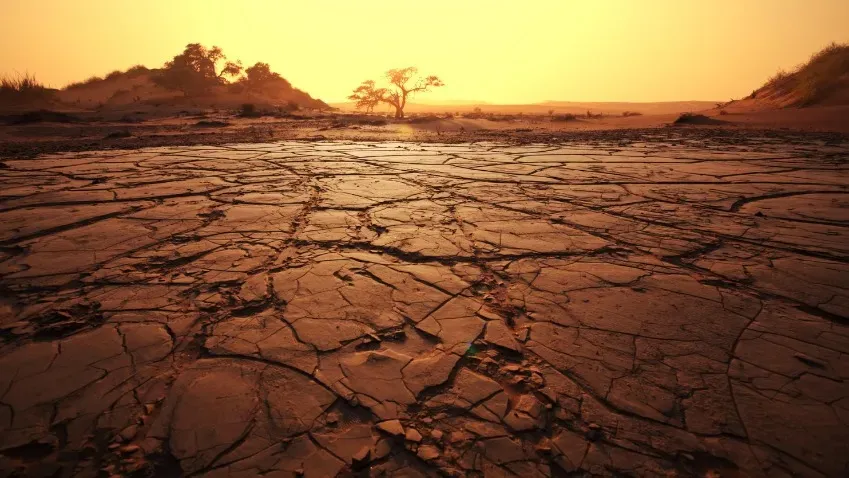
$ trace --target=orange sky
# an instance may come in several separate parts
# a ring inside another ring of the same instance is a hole
[[[494,103],[525,103],[549,100],[598,101],[722,100],[744,96],[778,69],[793,67],[830,41],[849,41],[849,0],[425,0],[300,0],[296,1],[202,0],[0,0],[0,73],[30,72],[53,87],[140,63],[152,67],[159,66],[191,42],[220,45],[229,56],[249,64],[264,60],[297,86],[326,101],[341,101],[361,80],[378,77],[385,69],[414,65],[424,72],[439,74],[448,86],[421,100],[476,100]]]

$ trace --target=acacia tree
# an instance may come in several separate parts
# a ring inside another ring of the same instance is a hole
[[[228,61],[220,47],[213,46],[210,50],[198,43],[187,44],[183,52],[165,64],[160,74],[153,78],[156,84],[167,89],[182,91],[186,96],[208,92],[212,87],[228,83],[227,77],[237,77],[242,71],[242,66],[240,62]],[[218,68],[218,63],[222,63],[222,68]]]
[[[428,92],[431,88],[444,86],[443,82],[436,76],[418,77],[411,85],[410,83],[416,75],[418,70],[414,67],[388,70],[385,75],[390,86],[377,88],[375,81],[371,80],[364,81],[360,86],[355,89],[348,99],[355,101],[357,109],[364,109],[369,112],[381,102],[389,104],[395,108],[395,118],[404,118],[404,111],[409,97],[420,92]]]

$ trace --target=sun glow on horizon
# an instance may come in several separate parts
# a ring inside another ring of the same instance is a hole
[[[667,0],[482,1],[431,0],[425,4],[411,2],[322,0],[311,2],[239,2],[212,0],[121,2],[102,0],[4,0],[0,29],[0,73],[29,72],[53,88],[138,64],[158,68],[191,42],[221,46],[228,57],[250,65],[258,61],[267,62],[297,87],[328,102],[342,101],[365,79],[380,80],[387,69],[416,66],[423,75],[437,74],[447,85],[419,98],[426,101],[473,100],[507,104],[553,101],[638,101],[723,100],[744,96],[780,68],[791,68],[831,41],[849,42],[849,2],[842,0],[770,0],[694,2]]]

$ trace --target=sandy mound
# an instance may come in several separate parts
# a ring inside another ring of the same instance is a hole
[[[729,122],[713,118],[700,114],[685,113],[679,116],[672,124],[675,125],[721,125],[728,124]]]
[[[849,105],[849,44],[832,44],[813,55],[809,61],[791,72],[780,71],[747,98],[738,102],[733,102],[728,106],[741,106],[745,105],[777,108]]]
[[[115,72],[104,78],[94,78],[70,85],[57,93],[58,99],[65,104],[86,108],[108,107],[115,108],[148,104],[174,106],[195,106],[233,108],[245,103],[253,103],[259,106],[284,105],[291,102],[306,108],[328,108],[323,101],[312,98],[308,93],[293,87],[283,88],[263,94],[234,91],[233,85],[225,85],[217,88],[207,95],[188,98],[181,93],[167,90],[155,84],[153,79],[161,70],[135,67],[125,72]]]

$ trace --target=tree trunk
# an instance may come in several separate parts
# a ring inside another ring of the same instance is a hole
[[[404,114],[403,110],[400,106],[396,106],[395,118],[398,119],[402,119],[404,118]]]

